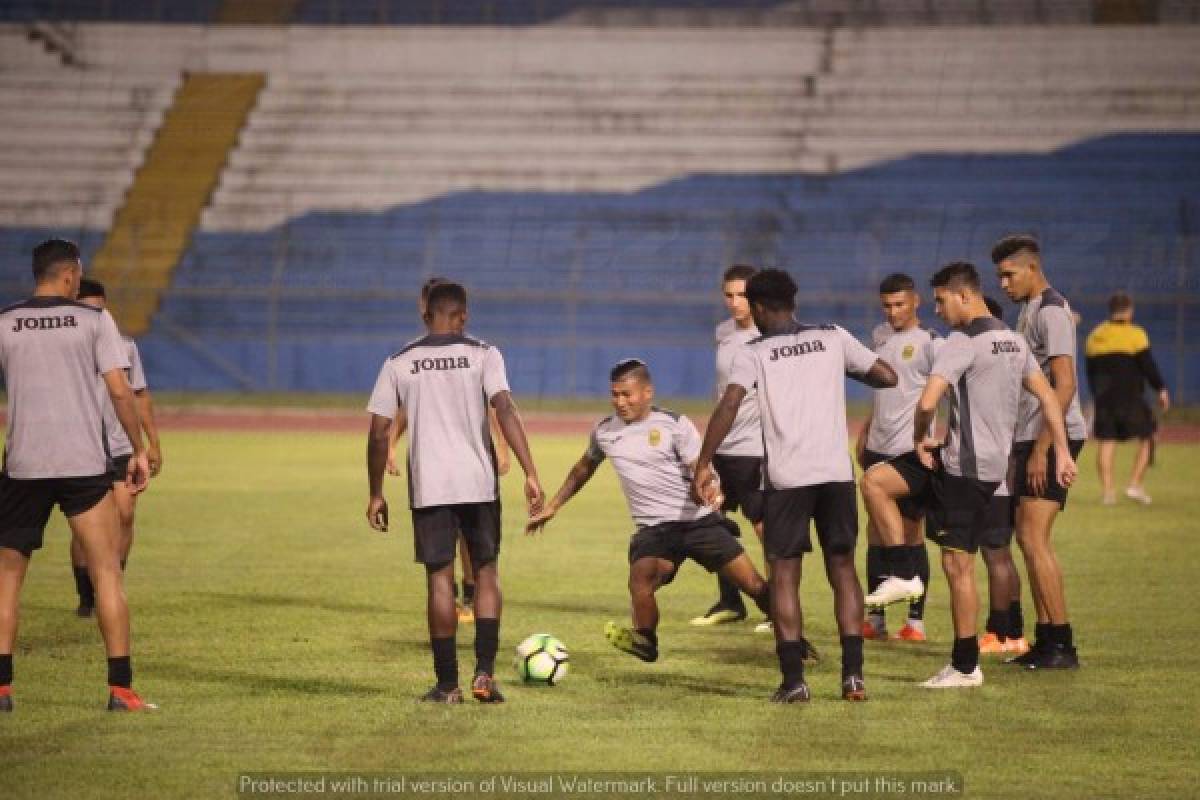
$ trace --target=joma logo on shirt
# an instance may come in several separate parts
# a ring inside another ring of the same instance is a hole
[[[23,330],[42,330],[63,328],[67,327],[72,328],[78,327],[74,316],[70,315],[59,317],[41,317],[29,318],[17,317],[12,332],[19,332]]]
[[[992,354],[995,355],[1005,353],[1018,353],[1022,352],[1020,347],[1016,342],[1000,340],[1001,341],[993,341],[993,345]]]
[[[460,357],[436,358],[426,358],[412,361],[412,366],[411,375],[415,375],[423,371],[429,371],[433,370],[440,371],[469,368],[470,364],[469,358],[465,356]]]
[[[816,340],[817,341],[805,342],[794,345],[789,345],[772,349],[771,355],[769,360],[776,361],[780,359],[808,354],[816,352],[824,352],[825,348],[822,341]]]

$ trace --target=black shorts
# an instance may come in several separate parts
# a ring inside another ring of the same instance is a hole
[[[760,522],[763,516],[762,459],[757,457],[718,455],[713,456],[712,465],[719,478],[725,500],[722,508],[722,512],[731,513],[740,509],[743,515],[754,524]]]
[[[987,482],[948,473],[940,463],[935,471],[923,466],[915,452],[890,460],[892,465],[908,485],[911,498],[925,510],[927,537],[944,548],[973,553],[978,550],[991,500],[1000,482]]]
[[[109,472],[96,476],[23,480],[14,479],[5,474],[0,474],[0,547],[14,549],[28,557],[43,544],[45,527],[56,503],[66,517],[72,517],[90,510],[103,500],[113,487]]]
[[[1014,530],[1015,499],[1011,496],[993,494],[984,513],[979,518],[979,529],[977,541],[980,546],[991,549],[1007,549],[1010,545]]]
[[[458,504],[412,509],[415,551],[415,561],[431,567],[440,567],[454,560],[460,534],[466,543],[473,567],[478,568],[493,562],[498,558],[501,540],[501,503],[497,500],[491,502]]]
[[[1065,508],[1068,493],[1068,489],[1060,485],[1055,477],[1056,467],[1056,459],[1053,445],[1049,450],[1047,464],[1047,486],[1043,495],[1036,495],[1028,485],[1026,465],[1034,446],[1033,441],[1015,443],[1012,448],[1010,471],[1013,477],[1011,485],[1014,498],[1033,497],[1056,501],[1061,508]],[[1071,440],[1068,445],[1073,458],[1077,458],[1084,445],[1084,440]]]
[[[923,518],[924,512],[920,505],[911,498],[903,498],[898,501],[899,510],[904,518],[914,521],[918,521]],[[862,468],[864,473],[876,464],[889,462],[893,457],[870,450],[864,450]]]
[[[852,481],[825,483],[786,489],[768,489],[765,494],[764,535],[765,558],[769,561],[798,558],[812,550],[810,523],[814,523],[822,549],[827,554],[852,553],[856,547],[858,528],[856,484]]]
[[[1135,402],[1116,404],[1096,402],[1093,432],[1096,439],[1124,441],[1130,439],[1144,439],[1152,437],[1157,428],[1154,416],[1148,404],[1139,397]]]
[[[718,514],[711,514],[694,521],[669,522],[641,528],[631,536],[628,558],[630,564],[644,558],[657,558],[669,561],[675,566],[665,583],[670,581],[684,560],[690,558],[712,573],[744,553],[742,545],[730,532],[730,528]]]
[[[127,476],[128,466],[133,454],[125,454],[127,455],[115,456],[112,457],[112,467],[109,472],[110,478],[112,483],[123,483]]]

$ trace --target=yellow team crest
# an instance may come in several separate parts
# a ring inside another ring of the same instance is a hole
[[[656,428],[652,428],[649,432],[648,439],[650,446],[657,447],[661,442],[661,434],[660,430]]]
[[[915,350],[914,346],[912,344],[908,344],[903,348],[902,353],[902,358],[905,360],[909,360],[913,357]]]

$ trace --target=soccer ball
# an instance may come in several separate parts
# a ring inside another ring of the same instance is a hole
[[[524,683],[553,686],[561,682],[567,676],[569,665],[569,654],[564,644],[552,635],[546,634],[533,634],[517,645],[514,665],[519,676]]]

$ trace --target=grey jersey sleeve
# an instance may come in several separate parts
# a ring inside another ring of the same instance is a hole
[[[961,377],[972,364],[974,357],[974,352],[968,337],[960,333],[956,333],[947,338],[944,344],[938,348],[931,370],[931,375],[937,375],[952,385]]]
[[[485,395],[489,400],[498,393],[510,390],[507,378],[504,360],[499,350],[493,347],[488,347],[484,352],[482,368],[482,382]]]
[[[148,389],[148,385],[140,355],[139,349],[134,341],[130,340],[127,342],[130,365],[130,374],[129,381],[131,389],[135,391],[142,391]]]
[[[396,375],[390,361],[385,361],[378,377],[367,406],[367,410],[371,413],[390,420],[395,418],[400,409],[399,388],[396,384]]]
[[[699,456],[702,445],[702,440],[694,423],[687,416],[680,416],[674,434],[674,446],[676,454],[681,462],[686,465],[693,465]]]
[[[1051,358],[1062,356],[1076,357],[1075,327],[1073,318],[1068,308],[1060,305],[1043,305],[1038,311],[1036,323],[1040,329],[1040,340],[1045,343],[1045,358]]]
[[[94,346],[94,356],[96,363],[97,373],[103,375],[115,369],[124,369],[130,366],[128,360],[125,344],[111,315],[107,310],[102,310]]]
[[[594,426],[590,435],[587,449],[584,456],[593,464],[599,464],[605,460],[605,454],[599,445],[597,433],[601,423]]]
[[[737,384],[747,391],[754,388],[757,382],[757,372],[754,352],[748,347],[742,347],[736,353],[730,370],[729,385]]]
[[[843,350],[846,370],[847,374],[858,376],[864,375],[871,369],[878,357],[875,352],[868,348],[847,331],[839,326],[835,326]]]
[[[1023,366],[1022,377],[1027,378],[1034,374],[1042,374],[1042,372],[1036,358],[1033,353],[1027,351],[1025,362]]]

